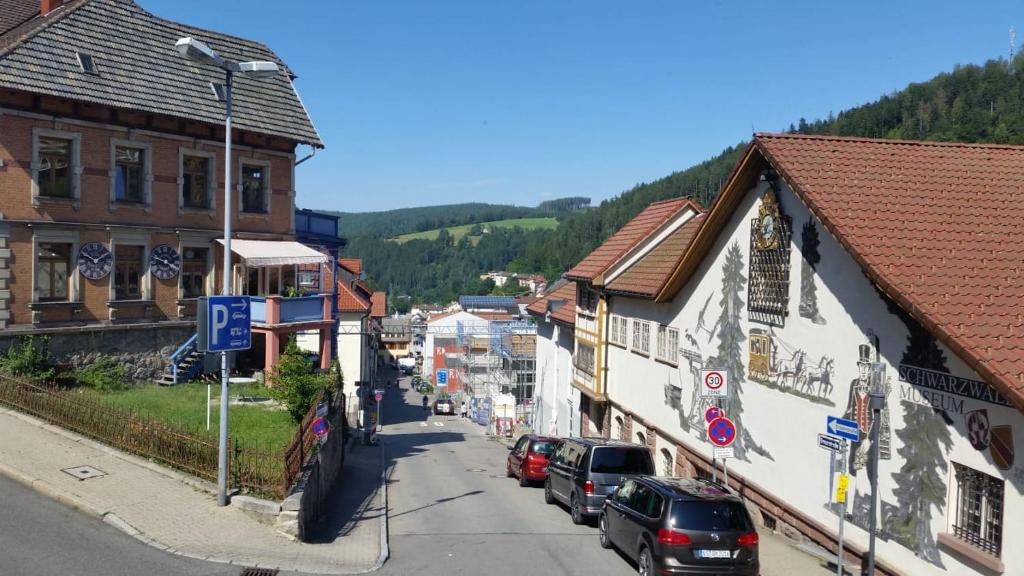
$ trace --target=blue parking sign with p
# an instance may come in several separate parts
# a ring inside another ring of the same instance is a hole
[[[251,345],[251,324],[249,296],[212,296],[199,299],[197,313],[198,349],[204,352],[220,352],[250,349]]]
[[[448,382],[448,373],[446,369],[437,369],[436,380],[438,386],[446,386]]]

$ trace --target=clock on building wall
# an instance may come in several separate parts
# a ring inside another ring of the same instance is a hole
[[[90,242],[85,244],[80,248],[78,260],[78,265],[81,275],[90,280],[98,280],[104,278],[110,273],[112,266],[112,255],[110,250],[104,244],[97,242]]]
[[[165,244],[161,244],[153,249],[150,256],[150,269],[155,277],[161,280],[167,280],[176,277],[179,272],[181,265],[181,259],[180,255],[172,246]]]
[[[751,220],[751,245],[749,265],[748,308],[750,320],[780,327],[784,325],[788,312],[790,261],[790,218],[782,212],[776,194],[774,180],[771,186],[762,197],[757,216]]]

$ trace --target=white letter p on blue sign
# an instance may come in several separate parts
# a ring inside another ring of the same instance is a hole
[[[212,307],[211,332],[210,336],[211,342],[215,347],[219,342],[219,337],[221,334],[221,330],[227,325],[229,316],[227,306],[219,304],[212,305]]]

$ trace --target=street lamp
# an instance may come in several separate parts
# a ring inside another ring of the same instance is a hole
[[[278,70],[276,63],[265,61],[235,62],[223,58],[203,42],[191,37],[178,39],[175,46],[182,56],[196,63],[216,66],[225,71],[225,97],[226,101],[225,132],[224,222],[223,295],[231,295],[231,223],[232,213],[231,200],[232,92],[233,75],[237,73],[259,79],[265,79],[274,76]],[[227,462],[228,448],[227,444],[229,395],[228,386],[228,352],[222,352],[221,367],[221,395],[219,441],[218,484],[218,505],[227,506]]]

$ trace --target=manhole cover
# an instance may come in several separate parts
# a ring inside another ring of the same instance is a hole
[[[477,468],[468,468],[470,469],[465,469],[469,472],[483,472],[487,471],[485,469]]]
[[[275,576],[279,573],[279,569],[259,568],[246,568],[239,576]]]
[[[106,473],[91,466],[77,466],[69,468],[62,469],[62,471],[80,480],[85,480],[100,477],[107,475]]]

